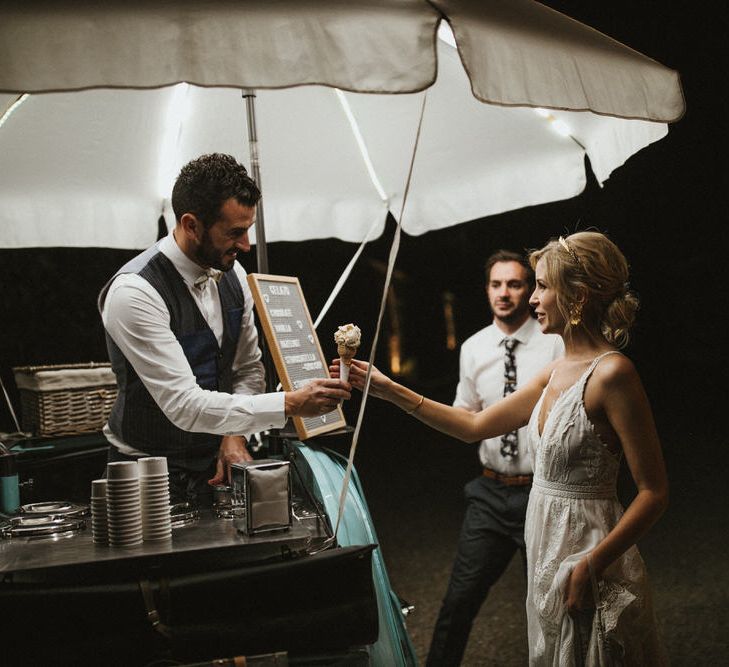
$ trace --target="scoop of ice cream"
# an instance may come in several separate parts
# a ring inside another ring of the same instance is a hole
[[[338,354],[341,360],[340,375],[342,380],[347,381],[349,377],[350,366],[360,344],[361,334],[359,327],[351,323],[349,323],[338,327],[338,329],[334,334],[334,339],[337,344]]]
[[[338,327],[338,329],[334,334],[334,339],[341,354],[342,352],[340,348],[348,348],[348,351],[356,351],[360,344],[361,336],[361,332],[358,326],[350,323]]]

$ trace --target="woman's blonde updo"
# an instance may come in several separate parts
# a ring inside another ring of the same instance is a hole
[[[564,338],[570,338],[575,329],[581,327],[593,336],[601,336],[619,349],[628,344],[630,329],[634,322],[639,303],[636,295],[628,289],[628,264],[622,252],[602,233],[585,231],[552,241],[541,249],[532,252],[529,257],[531,266],[535,268],[540,259],[544,260],[546,282],[555,290],[557,307],[565,321]]]

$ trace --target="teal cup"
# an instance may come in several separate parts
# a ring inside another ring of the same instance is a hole
[[[20,506],[19,479],[17,469],[17,460],[15,454],[4,454],[0,456],[0,511],[7,514],[11,514],[17,511]]]

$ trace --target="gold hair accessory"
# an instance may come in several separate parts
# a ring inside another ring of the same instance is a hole
[[[572,305],[569,310],[569,322],[571,326],[575,327],[580,325],[582,320],[582,316],[583,304],[579,302]]]
[[[570,255],[576,264],[581,265],[580,261],[576,253],[572,247],[568,243],[566,239],[560,236],[558,240],[560,244]]]

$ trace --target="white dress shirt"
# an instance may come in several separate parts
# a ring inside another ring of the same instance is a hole
[[[459,383],[453,405],[474,412],[479,411],[503,398],[505,348],[503,342],[507,335],[493,323],[467,339],[461,346]],[[514,333],[507,336],[520,341],[514,349],[518,387],[529,381],[546,365],[564,354],[564,346],[560,336],[552,334],[542,334],[537,321],[531,317]],[[479,450],[479,457],[483,466],[507,475],[531,474],[532,470],[527,447],[526,426],[518,430],[518,456],[512,459],[505,458],[500,453],[501,437],[482,440]]]
[[[182,430],[223,435],[242,435],[248,438],[253,433],[272,428],[281,428],[285,425],[284,392],[265,393],[264,372],[253,315],[253,303],[244,268],[236,262],[233,269],[240,280],[245,299],[245,306],[233,367],[233,394],[210,391],[199,386],[181,347],[170,327],[170,315],[162,297],[145,279],[136,274],[120,274],[110,286],[102,310],[102,319],[106,330],[134,369],[154,400],[170,421]],[[210,278],[201,288],[193,285],[205,271],[183,253],[171,234],[158,242],[158,248],[175,266],[220,344],[223,334],[223,318],[217,282]],[[103,432],[110,442],[125,454],[143,454],[125,443],[112,433],[107,423]]]

